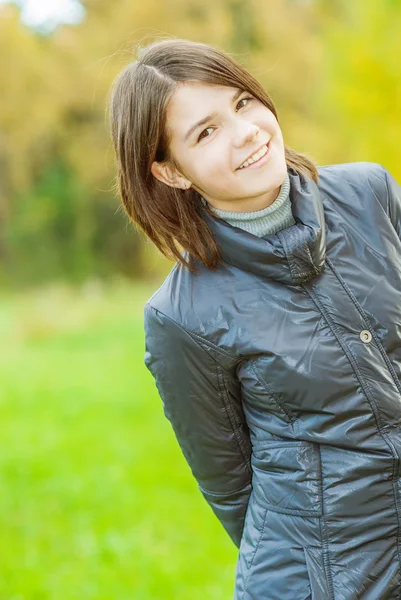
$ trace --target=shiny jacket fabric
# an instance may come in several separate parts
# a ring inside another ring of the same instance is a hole
[[[362,162],[319,167],[318,185],[289,168],[290,194],[295,225],[261,239],[203,211],[225,258],[216,272],[199,265],[200,273],[194,274],[177,264],[145,305],[145,363],[155,379],[164,410],[202,494],[239,550],[234,583],[234,600],[400,600],[401,589],[401,187],[386,169],[375,163]]]

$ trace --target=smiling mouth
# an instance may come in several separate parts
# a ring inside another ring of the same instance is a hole
[[[270,155],[270,143],[271,139],[265,145],[265,146],[261,148],[267,148],[267,151],[260,158],[253,162],[248,164],[247,166],[241,166],[234,170],[238,171],[241,170],[245,170],[253,166],[253,165],[257,165],[258,163],[263,161],[264,163],[263,159],[269,155]]]

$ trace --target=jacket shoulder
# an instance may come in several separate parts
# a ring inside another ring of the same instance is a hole
[[[174,297],[177,286],[177,273],[179,269],[178,264],[175,264],[162,283],[152,294],[146,302],[143,309],[145,333],[147,333],[157,325],[164,323],[169,328],[170,340],[172,342],[172,331],[178,331],[181,329],[179,316],[174,308],[175,306]]]
[[[319,166],[317,169],[320,177],[325,178],[338,178],[360,185],[366,184],[366,180],[377,180],[385,185],[385,177],[386,169],[379,163],[364,161],[359,162],[354,162]]]
[[[319,181],[318,185],[321,190],[331,196],[339,190],[354,189],[360,197],[367,198],[371,197],[381,205],[384,211],[388,214],[388,200],[386,170],[381,164],[373,162],[363,161],[357,162],[328,165],[318,167]]]
[[[216,318],[215,314],[211,309],[211,297],[217,312],[219,306],[223,306],[224,302],[220,294],[215,292],[221,287],[221,271],[209,271],[201,266],[199,274],[194,274],[182,265],[176,264],[160,286],[147,301],[144,307],[144,322],[145,336],[160,336],[160,339],[169,339],[165,342],[169,347],[171,352],[174,352],[174,344],[183,343],[199,346],[223,366],[229,369],[239,361],[240,357],[234,354],[228,349],[221,347],[215,329],[214,322]],[[227,281],[232,281],[228,276]]]
[[[176,263],[159,287],[155,290],[146,302],[145,307],[145,314],[155,312],[165,316],[165,317],[178,325],[185,325],[186,321],[188,296],[187,292],[193,287],[193,282],[194,274],[182,265]]]

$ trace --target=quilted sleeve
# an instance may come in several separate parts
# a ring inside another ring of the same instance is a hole
[[[147,303],[144,312],[145,344],[145,364],[153,377],[162,402],[164,414],[170,422],[179,445],[202,494],[237,547],[240,545],[246,511],[251,490],[251,471],[250,462],[251,446],[248,429],[244,418],[239,391],[240,387],[234,376],[221,366],[203,344],[171,319]]]
[[[401,186],[391,174],[390,172],[383,167],[385,174],[386,184],[387,188],[388,206],[390,219],[395,229],[400,240],[401,240]]]

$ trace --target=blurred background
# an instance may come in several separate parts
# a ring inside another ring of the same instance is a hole
[[[0,487],[0,600],[111,600],[205,600],[232,598],[237,550],[201,496],[165,418],[154,384],[144,365],[143,306],[173,266],[127,220],[114,193],[114,159],[106,114],[109,90],[115,75],[133,58],[133,45],[168,36],[182,37],[213,44],[233,54],[263,83],[276,105],[286,144],[314,159],[319,165],[356,161],[379,161],[401,182],[401,0],[129,0],[31,0],[0,3],[0,399],[1,420]]]

